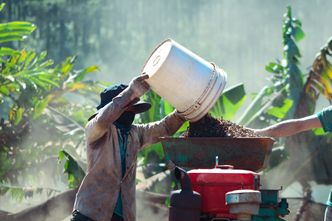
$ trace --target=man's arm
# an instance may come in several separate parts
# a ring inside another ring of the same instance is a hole
[[[97,114],[94,118],[89,121],[86,127],[86,132],[87,142],[91,143],[95,141],[102,136],[103,136],[108,129],[110,124],[117,120],[125,110],[139,99],[139,97],[143,95],[149,89],[149,85],[144,81],[150,77],[145,74],[133,79],[130,83],[128,87],[118,95],[109,103],[99,110]]]
[[[259,135],[264,136],[277,137],[281,137],[290,136],[298,133],[316,128],[321,128],[322,126],[320,121],[316,114],[310,116],[298,119],[294,119],[286,120],[271,126],[261,129],[255,129],[254,132]]]
[[[151,144],[159,142],[159,137],[170,136],[174,134],[183,124],[186,120],[181,116],[180,116],[176,110],[161,120],[159,121],[146,124],[136,125],[137,127],[141,145],[142,148],[147,146]]]

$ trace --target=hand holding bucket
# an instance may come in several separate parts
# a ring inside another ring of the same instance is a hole
[[[183,117],[192,122],[197,121],[205,115],[216,102],[224,88],[227,80],[227,76],[225,72],[214,64],[206,61],[200,57],[171,39],[167,39],[156,48],[146,62],[142,72],[148,74],[150,78],[145,81],[150,85],[151,89],[174,106]]]

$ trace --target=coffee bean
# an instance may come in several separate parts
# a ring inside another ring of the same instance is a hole
[[[222,119],[217,119],[213,117],[209,114],[203,117],[203,118],[196,122],[191,122],[187,130],[183,135],[185,137],[232,137],[230,138],[237,137],[258,137],[253,131],[240,125],[238,125],[230,121]]]

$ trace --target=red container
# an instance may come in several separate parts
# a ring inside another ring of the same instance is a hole
[[[196,169],[188,171],[188,174],[191,180],[192,184],[193,190],[201,194],[202,200],[202,213],[211,215],[213,217],[235,218],[235,216],[229,213],[229,208],[225,202],[225,197],[227,192],[235,190],[246,189],[259,190],[259,176],[257,173],[247,170],[233,169],[232,166],[222,165],[217,168],[211,169]]]

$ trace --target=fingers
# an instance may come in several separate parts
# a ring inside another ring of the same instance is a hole
[[[149,84],[148,84],[145,80],[149,78],[149,75],[148,75],[144,73],[142,75],[138,76],[133,79],[132,80],[129,84],[129,86],[133,92],[135,96],[140,97],[147,92],[150,88]]]
[[[149,90],[150,88],[150,86],[147,82],[143,81],[145,82],[141,82],[141,84],[145,89]]]
[[[149,77],[149,75],[144,72],[144,73],[141,74],[143,75],[140,75],[132,79],[132,81],[135,81],[142,82],[148,79]]]
[[[144,73],[136,78],[136,81],[140,82],[141,87],[142,86],[147,90],[151,89],[150,88],[150,85],[144,80],[147,80],[149,77],[149,75]]]
[[[143,75],[138,76],[137,80],[144,81],[142,80],[147,80],[149,77],[149,75],[144,72],[144,73],[141,74]]]
[[[149,77],[149,75],[145,72],[144,72],[139,76],[147,76],[148,79]]]

